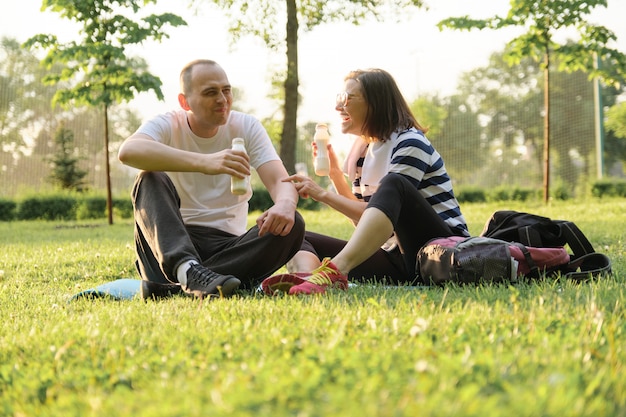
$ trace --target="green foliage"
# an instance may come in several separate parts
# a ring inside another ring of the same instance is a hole
[[[127,17],[139,14],[143,5],[156,2],[156,0],[117,0],[81,0],[77,1],[55,0],[44,0],[42,10],[49,9],[68,19],[82,24],[83,41],[61,44],[55,35],[43,34],[35,35],[25,42],[26,47],[39,47],[47,50],[47,54],[41,63],[49,67],[59,62],[66,65],[61,73],[52,73],[45,79],[53,85],[63,81],[75,81],[74,87],[58,90],[52,101],[65,105],[74,102],[80,105],[107,105],[131,100],[138,93],[152,90],[159,99],[163,98],[160,79],[147,72],[145,61],[138,58],[132,58],[127,51],[128,46],[139,44],[149,39],[158,40],[169,37],[163,29],[165,25],[177,26],[186,25],[185,21],[178,16],[168,13],[157,15],[147,15],[136,21]]]
[[[253,189],[253,193],[251,198],[249,202],[249,210],[252,211],[258,210],[259,211],[265,211],[274,204],[269,193],[266,188],[259,188],[257,189]]]
[[[607,84],[618,86],[626,77],[626,55],[608,46],[616,39],[615,35],[607,28],[589,23],[587,16],[595,7],[608,5],[606,0],[555,0],[544,2],[539,2],[532,0],[511,0],[508,15],[478,20],[467,17],[456,17],[445,19],[438,23],[439,29],[448,28],[464,30],[479,29],[499,29],[511,26],[523,27],[525,32],[508,42],[504,59],[510,65],[518,65],[529,58],[538,61],[543,61],[544,80],[545,84],[544,93],[546,108],[544,112],[544,152],[546,164],[550,167],[550,150],[551,126],[549,118],[553,108],[559,109],[559,105],[551,105],[550,63],[556,62],[560,71],[575,72],[585,72],[589,79],[600,78]],[[579,38],[575,41],[569,41],[561,45],[553,41],[555,32],[563,29],[575,29]],[[549,191],[549,168],[544,173],[544,201],[547,202]],[[587,104],[589,100],[581,100]]]
[[[626,181],[622,179],[605,179],[607,180],[597,181],[592,184],[591,194],[595,197],[626,197]]]
[[[35,55],[22,47],[16,39],[3,37],[0,41],[0,84],[2,95],[0,99],[0,143],[16,149],[15,154],[21,154],[16,150],[26,148],[24,129],[29,129],[34,122],[44,125],[51,116],[50,101],[55,92],[55,88],[42,86],[41,79],[49,72],[39,66],[39,62]],[[53,71],[59,70],[56,66]]]
[[[11,221],[15,219],[17,203],[11,200],[0,199],[0,221]]]
[[[28,195],[18,201],[0,200],[0,221],[23,220],[60,220],[69,221],[105,218],[106,206],[106,197],[82,193],[58,193],[46,195]],[[133,211],[132,202],[128,199],[113,199],[114,211],[119,218],[124,219],[132,218]]]
[[[484,189],[478,187],[466,186],[461,186],[459,187],[455,187],[455,195],[459,203],[474,203],[483,202],[487,201],[487,194]]]
[[[62,193],[47,195],[27,196],[19,201],[15,201],[0,199],[0,221],[10,221],[15,219],[26,220],[63,220],[67,221],[76,220],[101,219],[106,217],[106,198],[102,196],[87,194]],[[249,204],[249,211],[264,211],[272,206],[273,202],[269,193],[265,188],[253,189],[253,194]],[[121,199],[120,198],[112,200],[115,215],[122,219],[131,219],[133,215],[132,201],[128,198]],[[312,199],[299,199],[298,208],[306,210],[319,210],[323,205]]]
[[[569,187],[564,183],[563,182],[559,182],[555,185],[557,186],[552,186],[550,190],[550,194],[552,198],[560,200],[567,200],[571,198],[572,194]]]
[[[47,195],[28,195],[17,201],[0,199],[0,221],[25,220],[60,220],[69,221],[78,220],[101,219],[106,216],[106,198],[102,196],[80,193],[60,193]],[[503,202],[511,203],[520,202],[538,202],[541,193],[536,189],[513,186],[503,186],[488,188],[489,189],[471,186],[459,186],[454,188],[457,199],[462,205],[466,203]],[[595,182],[591,186],[590,196],[603,198],[626,197],[626,181],[619,179],[609,179]],[[265,188],[258,188],[253,190],[253,194],[249,204],[249,212],[264,211],[273,205],[271,197]],[[114,214],[121,219],[133,219],[133,207],[130,198],[119,198],[113,200]],[[328,209],[322,204],[312,199],[306,199],[301,198],[298,202],[298,209],[308,211],[311,215],[315,212],[328,213]],[[551,197],[555,200],[568,200],[572,197],[567,187],[557,184],[554,188]]]
[[[606,129],[612,131],[617,137],[622,139],[626,139],[626,102],[622,102],[615,105],[608,110],[606,114],[606,121],[605,123]]]
[[[114,213],[119,217],[123,219],[128,219],[133,218],[133,208],[132,201],[128,198],[126,199],[113,199]]]
[[[73,197],[57,195],[55,196],[29,197],[20,202],[17,213],[17,219],[22,220],[71,220],[75,219],[76,211],[76,201]]]
[[[58,63],[50,69],[43,68],[34,52],[22,48],[16,39],[3,38],[0,42],[0,124],[0,165],[2,169],[2,193],[8,197],[15,197],[19,190],[27,187],[41,189],[48,186],[41,181],[50,175],[50,157],[60,149],[54,145],[56,133],[61,125],[74,134],[74,143],[75,151],[70,157],[80,158],[80,168],[88,169],[88,174],[84,179],[85,183],[94,188],[104,187],[105,180],[102,176],[103,170],[96,170],[103,162],[102,146],[93,138],[101,138],[105,136],[105,126],[102,108],[88,107],[72,107],[70,111],[64,110],[57,106],[52,108],[50,104],[54,93],[59,89],[69,86],[68,81],[55,86],[44,85],[42,79],[52,73],[60,73],[65,65]],[[114,151],[120,142],[134,132],[141,122],[140,118],[133,110],[123,105],[110,106],[109,129],[109,148]],[[119,184],[127,174],[114,170],[112,174],[113,188],[121,188]]]
[[[495,202],[512,201],[526,201],[537,198],[537,191],[533,189],[526,189],[518,187],[512,186],[499,186],[493,188],[489,190],[487,200]]]
[[[442,100],[436,95],[430,96],[422,95],[412,103],[411,102],[410,108],[420,124],[429,130],[427,133],[429,138],[441,137],[444,123],[448,115],[448,111],[441,103]]]
[[[70,190],[83,191],[84,183],[83,179],[88,172],[79,168],[78,164],[81,159],[80,157],[74,156],[75,152],[74,143],[74,133],[68,129],[61,122],[55,134],[54,141],[56,146],[53,156],[49,158],[52,165],[52,171],[49,177],[50,181],[64,190]]]
[[[77,197],[76,220],[95,219],[101,219],[106,217],[106,198],[101,196],[91,196],[87,197]],[[114,214],[121,219],[129,219],[133,217],[133,210],[132,201],[127,198],[125,199],[113,199],[112,203],[114,210]]]
[[[491,54],[488,65],[463,74],[459,83],[459,93],[453,98],[459,105],[449,104],[450,114],[459,114],[454,119],[446,120],[442,138],[430,138],[443,157],[450,175],[458,184],[489,187],[505,184],[511,186],[540,187],[543,170],[542,149],[544,145],[542,120],[543,102],[541,87],[544,77],[538,64],[527,58],[518,65],[510,66],[505,63],[503,57],[504,51]],[[571,196],[581,196],[577,189],[594,175],[592,168],[595,162],[595,135],[593,86],[584,73],[578,71],[570,73],[556,73],[551,76],[551,157],[552,178],[559,178]],[[605,161],[618,161],[624,153],[619,149],[626,148],[626,142],[607,134],[605,141]],[[601,88],[601,102],[607,106],[612,106],[619,93],[616,89]],[[451,136],[450,131],[458,132]]]
[[[298,87],[298,38],[300,30],[310,31],[317,26],[326,22],[339,21],[357,24],[369,15],[380,20],[388,18],[390,14],[403,15],[409,6],[423,7],[423,0],[361,0],[339,1],[311,0],[300,1],[294,0],[279,1],[267,0],[251,2],[247,0],[209,0],[224,10],[229,21],[229,30],[233,44],[243,37],[250,35],[262,40],[269,48],[286,52],[285,67],[276,71],[285,75],[281,83],[284,88],[283,95],[284,99],[280,147],[280,156],[289,173],[295,173],[297,130],[297,111],[299,102]]]
[[[626,56],[619,51],[609,47],[610,43],[616,40],[615,34],[605,27],[590,23],[588,16],[596,7],[607,7],[607,0],[554,0],[547,2],[539,2],[532,0],[512,0],[506,16],[495,16],[484,19],[472,19],[467,16],[447,18],[438,23],[439,30],[447,28],[462,30],[481,29],[491,29],[496,30],[512,26],[523,27],[526,31],[508,43],[506,59],[512,64],[517,64],[529,57],[537,61],[542,61],[547,50],[559,64],[559,69],[566,71],[582,71],[587,73],[590,79],[597,76],[602,78],[606,84],[618,84],[626,77]],[[564,28],[575,29],[578,36],[577,41],[558,44],[553,41],[554,33]],[[594,55],[589,51],[595,51],[606,65],[596,67]]]
[[[229,30],[231,34],[233,43],[249,35],[259,38],[269,47],[273,49],[284,49],[284,44],[286,37],[284,20],[288,17],[289,1],[266,0],[251,2],[247,0],[208,0],[224,10],[229,20]],[[388,17],[390,12],[400,13],[408,7],[422,7],[425,3],[421,0],[364,0],[339,1],[329,2],[325,0],[306,0],[304,1],[294,1],[295,14],[296,22],[288,22],[294,24],[306,31],[310,31],[321,24],[337,21],[344,22],[349,22],[356,25],[368,17],[383,20]]]
[[[106,199],[103,197],[99,197],[95,196],[81,199],[77,202],[76,215],[76,220],[93,219],[99,219],[105,217],[106,209]]]
[[[143,6],[157,1],[154,0],[43,0],[42,10],[50,9],[64,17],[82,24],[83,28],[80,33],[83,37],[81,42],[72,41],[65,44],[59,43],[55,35],[39,34],[28,39],[23,45],[28,48],[42,48],[48,51],[41,63],[49,68],[56,64],[65,64],[61,73],[50,73],[43,81],[55,85],[68,81],[73,86],[57,89],[51,102],[67,106],[74,104],[101,107],[103,111],[105,131],[104,144],[107,180],[107,200],[109,204],[109,222],[112,222],[112,193],[110,184],[108,118],[109,107],[114,104],[129,101],[139,93],[152,90],[159,100],[163,99],[160,79],[148,72],[145,60],[131,57],[127,50],[130,45],[137,45],[149,39],[159,40],[169,37],[162,27],[167,25],[176,26],[187,25],[179,16],[168,13],[157,15],[152,14],[144,17],[138,22],[127,17],[139,15]]]
[[[476,181],[476,175],[487,164],[489,155],[487,151],[488,143],[484,139],[485,135],[479,121],[479,114],[476,108],[470,105],[474,97],[470,96],[455,95],[445,100],[435,98],[431,106],[439,109],[426,110],[425,123],[429,126],[438,126],[433,130],[429,130],[427,136],[444,159],[448,171],[452,178],[465,184],[470,184]],[[420,113],[416,113],[417,121],[422,121]],[[414,109],[419,112],[419,108]]]
[[[609,417],[626,415],[624,370],[626,363],[626,301],[623,242],[625,200],[615,199],[607,201],[557,202],[547,206],[515,202],[507,208],[526,208],[545,216],[573,220],[613,262],[614,276],[594,282],[577,283],[562,281],[536,282],[531,284],[429,288],[390,288],[364,285],[318,297],[268,297],[243,292],[232,298],[200,302],[183,296],[157,302],[94,300],[67,301],[75,293],[115,279],[136,277],[132,221],[106,226],[101,221],[0,223],[0,316],[0,411],[7,416],[269,416],[456,416],[460,417],[539,416]],[[353,229],[340,214],[327,210],[303,213],[309,229],[346,238]],[[475,235],[492,212],[503,207],[494,204],[467,204],[463,210]]]

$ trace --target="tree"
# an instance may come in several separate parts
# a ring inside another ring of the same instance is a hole
[[[46,87],[42,85],[41,80],[48,72],[39,66],[39,60],[30,52],[21,48],[19,43],[16,39],[8,38],[2,38],[0,42],[0,143],[4,149],[11,149],[12,158],[19,158],[27,151],[28,145],[26,138],[33,133],[28,131],[33,123],[43,124],[45,119],[50,118],[49,104],[55,92],[55,88],[50,86]],[[56,71],[61,68],[57,67],[51,70]]]
[[[230,30],[234,42],[245,35],[252,35],[262,39],[266,46],[274,50],[284,50],[286,55],[286,70],[283,84],[284,90],[283,121],[280,144],[280,156],[289,172],[294,174],[296,157],[298,93],[299,80],[298,75],[298,39],[300,28],[309,31],[323,23],[341,20],[357,24],[368,16],[378,19],[390,17],[382,11],[405,13],[408,6],[423,7],[423,0],[351,0],[337,1],[315,0],[260,0],[253,2],[246,0],[210,0],[225,11],[231,23]]]
[[[550,65],[554,57],[559,64],[559,70],[573,71],[581,70],[589,74],[590,78],[599,77],[609,84],[617,82],[626,75],[626,56],[607,45],[616,39],[615,35],[605,27],[593,25],[587,22],[586,17],[597,6],[607,6],[607,0],[510,0],[510,9],[505,17],[497,16],[486,19],[472,19],[468,16],[448,18],[438,23],[439,29],[448,28],[464,30],[479,29],[499,29],[511,26],[525,27],[528,31],[509,42],[505,59],[510,63],[517,63],[526,57],[543,61],[544,83],[544,147],[543,151],[544,173],[543,195],[545,203],[549,200],[550,167]],[[555,32],[561,29],[575,27],[580,37],[578,42],[571,42],[561,45],[553,41]],[[610,71],[604,70],[604,66],[596,66],[596,58],[609,66]]]
[[[61,189],[70,190],[83,191],[84,182],[83,179],[88,172],[79,168],[78,164],[81,158],[76,155],[76,150],[74,147],[74,133],[62,124],[60,124],[56,131],[54,139],[55,149],[53,156],[49,159],[52,165],[52,172],[48,179],[54,184],[58,185]]]
[[[617,137],[622,139],[626,139],[626,102],[622,102],[614,106],[609,109],[606,115],[607,116],[606,125],[607,129],[613,131]]]
[[[434,145],[437,150],[443,157],[447,170],[455,184],[466,184],[471,182],[484,163],[486,157],[485,149],[486,145],[483,140],[481,127],[478,120],[478,116],[464,100],[465,99],[457,95],[450,97],[442,98],[437,95],[423,95],[411,104],[411,108],[419,123],[428,128],[427,137]]]
[[[606,128],[606,136],[604,156],[609,167],[617,162],[626,160],[626,102],[622,102],[609,108],[606,114],[606,120],[605,124]]]
[[[484,161],[485,170],[477,166],[476,173],[486,173],[487,177],[475,178],[475,182],[493,181],[488,185],[497,185],[494,180],[511,185],[532,185],[541,184],[542,149],[542,98],[543,72],[538,63],[530,58],[523,59],[517,64],[509,65],[504,62],[504,51],[492,53],[487,65],[464,73],[460,78],[458,88],[460,99],[467,104],[482,122],[484,139],[480,144],[469,146],[466,151],[469,157],[474,149],[489,149],[490,159]],[[552,158],[551,169],[559,173],[558,178],[573,191],[576,186],[580,185],[579,178],[581,174],[590,175],[594,164],[594,113],[593,84],[582,71],[558,72],[551,77],[551,100],[553,104],[551,141],[552,151],[558,158]],[[609,107],[616,101],[616,90],[609,86],[601,89],[602,101]],[[605,144],[613,149],[614,139],[607,135]],[[462,128],[458,122],[450,125],[454,128]]]
[[[109,110],[111,105],[132,100],[138,93],[152,90],[157,96],[159,100],[163,100],[160,79],[148,72],[147,65],[143,59],[129,56],[127,50],[130,46],[140,44],[149,39],[160,40],[168,37],[164,30],[165,25],[177,26],[186,25],[185,21],[177,15],[168,13],[147,15],[138,22],[126,17],[138,14],[142,7],[157,0],[43,0],[42,10],[50,9],[63,17],[77,22],[82,25],[82,42],[72,41],[64,44],[60,43],[55,35],[39,34],[26,41],[25,46],[47,49],[47,54],[41,62],[48,67],[61,62],[65,67],[62,72],[48,76],[45,80],[54,85],[67,81],[74,86],[59,89],[53,97],[52,104],[67,106],[71,104],[102,107],[105,127],[104,140],[107,187],[107,199],[108,221],[112,225],[112,200],[110,178],[109,145]]]

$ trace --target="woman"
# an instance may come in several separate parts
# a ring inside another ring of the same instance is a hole
[[[265,280],[262,286],[265,293],[272,294],[278,290],[287,291],[291,294],[323,293],[330,286],[346,289],[349,280],[395,283],[414,283],[416,279],[415,265],[417,252],[429,239],[454,235],[469,236],[468,228],[452,189],[452,185],[442,159],[424,135],[427,130],[417,122],[392,76],[381,68],[349,72],[344,81],[345,91],[337,96],[336,108],[341,118],[341,132],[357,136],[342,170],[331,145],[327,146],[330,157],[330,179],[338,193],[328,192],[306,176],[293,175],[285,179],[294,183],[301,197],[310,197],[342,213],[354,222],[356,229],[348,242],[308,231],[301,249],[287,264],[288,274],[276,275]],[[352,184],[352,191],[345,179],[346,173]]]

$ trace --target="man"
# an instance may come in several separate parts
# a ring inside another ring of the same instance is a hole
[[[154,288],[178,288],[189,294],[202,298],[209,296],[228,296],[241,285],[252,288],[288,261],[300,247],[304,234],[304,221],[296,211],[298,195],[292,183],[282,181],[288,174],[262,125],[252,116],[231,110],[233,99],[231,86],[224,70],[213,60],[197,60],[185,65],[180,74],[181,91],[178,96],[181,109],[160,115],[145,123],[121,145],[118,156],[122,163],[142,170],[137,176],[132,193],[134,209],[137,268],[144,282],[142,290],[145,299]],[[252,194],[251,190],[240,196],[230,192],[231,176],[242,178],[250,174],[252,166],[272,197],[274,205],[258,217],[255,226],[247,231],[248,202]],[[244,138],[247,153],[230,149],[234,137]]]

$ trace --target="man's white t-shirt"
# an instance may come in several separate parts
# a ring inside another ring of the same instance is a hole
[[[232,111],[226,124],[219,127],[217,134],[211,138],[203,138],[194,134],[188,124],[186,111],[178,110],[160,115],[146,122],[136,132],[145,134],[157,141],[181,150],[207,154],[215,153],[232,147],[232,138],[240,137],[244,139],[246,150],[250,158],[250,166],[256,170],[266,162],[280,159],[266,131],[256,118],[240,112]],[[231,177],[225,174],[210,175],[194,172],[167,172],[175,186],[181,200],[180,210],[185,224],[213,227],[237,235],[243,234],[247,227],[248,202],[252,194],[251,190],[243,195],[233,195],[230,191]]]

